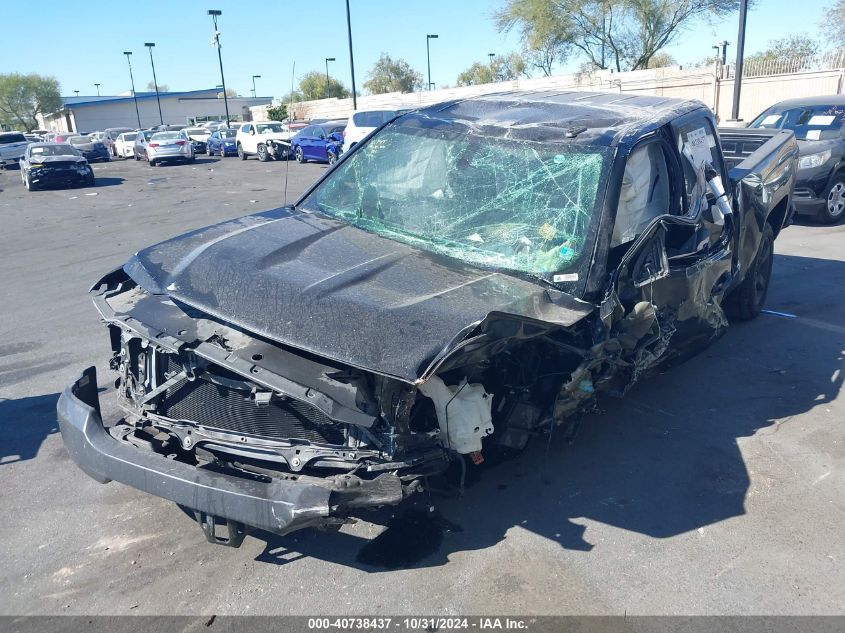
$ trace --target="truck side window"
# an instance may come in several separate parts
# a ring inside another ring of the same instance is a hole
[[[611,248],[630,242],[638,236],[655,217],[677,211],[672,209],[669,171],[663,147],[660,142],[648,142],[635,148],[629,156],[626,163],[613,232],[610,244]]]

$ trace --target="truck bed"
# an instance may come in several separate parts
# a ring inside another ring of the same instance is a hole
[[[724,158],[729,171],[738,166],[743,172],[751,171],[751,167],[758,164],[771,154],[793,135],[792,131],[758,128],[735,128],[719,127],[718,131]]]

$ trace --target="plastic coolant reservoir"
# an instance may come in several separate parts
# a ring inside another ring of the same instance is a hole
[[[494,427],[492,422],[491,409],[493,397],[485,392],[483,385],[478,383],[468,384],[465,380],[455,386],[447,386],[438,376],[434,376],[419,386],[419,390],[434,402],[436,415],[441,432],[447,439],[449,448],[461,454],[468,454],[482,450],[482,438],[493,433]]]

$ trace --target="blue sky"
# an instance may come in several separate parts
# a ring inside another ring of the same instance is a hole
[[[38,15],[51,18],[35,20],[30,2],[3,2],[2,15],[5,26],[0,43],[0,72],[34,72],[56,76],[65,95],[97,93],[93,83],[101,83],[101,94],[115,94],[130,88],[124,50],[132,50],[136,87],[142,91],[153,76],[144,42],[153,40],[157,78],[173,90],[201,89],[220,84],[215,48],[211,47],[212,25],[207,8],[221,9],[220,27],[227,84],[246,96],[251,89],[251,75],[262,75],[257,84],[259,96],[280,96],[290,89],[292,65],[295,61],[297,78],[309,70],[325,71],[324,57],[338,58],[329,67],[330,73],[349,85],[350,76],[344,0],[305,3],[288,0],[138,0],[134,3],[123,0],[38,0]],[[499,34],[490,16],[501,3],[497,0],[350,0],[357,86],[360,91],[368,71],[382,51],[405,60],[426,75],[426,32],[440,35],[431,42],[432,81],[437,85],[454,84],[458,73],[476,61],[486,61],[488,52],[504,53],[521,48],[517,33]],[[757,0],[748,17],[746,54],[764,48],[768,40],[799,33],[817,34],[826,0]],[[737,41],[737,13],[720,20],[702,20],[688,28],[668,50],[681,64],[707,56],[716,40]],[[562,73],[578,66],[574,62],[559,69]],[[302,7],[310,7],[315,11],[310,17]],[[736,53],[731,45],[729,57]]]

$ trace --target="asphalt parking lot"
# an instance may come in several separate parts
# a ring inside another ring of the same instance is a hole
[[[173,504],[117,484],[99,485],[80,471],[65,454],[54,409],[60,391],[91,363],[107,376],[108,338],[87,295],[88,286],[139,248],[193,228],[283,204],[286,168],[291,201],[327,168],[323,166],[200,158],[194,165],[155,167],[124,160],[96,166],[96,187],[27,193],[17,171],[0,172],[0,489],[0,614],[836,614],[845,608],[845,398],[841,397],[845,343],[845,226],[795,225],[780,235],[768,308],[776,312],[734,327],[709,350],[672,371],[636,386],[624,400],[604,400],[571,444],[559,436],[533,445],[520,457],[489,470],[459,499],[431,499],[438,511],[418,521],[396,521],[389,527],[365,520],[332,533],[305,531],[282,537],[260,533],[248,537],[240,550],[208,545],[196,524]],[[411,535],[413,553],[394,547],[390,534]],[[363,548],[384,530],[377,552]]]

